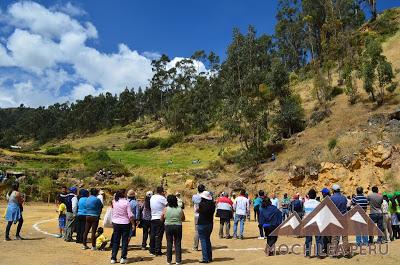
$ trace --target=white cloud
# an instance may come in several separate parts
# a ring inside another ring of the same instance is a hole
[[[83,99],[85,96],[90,95],[96,94],[98,93],[94,87],[91,85],[86,83],[84,84],[80,84],[74,87],[71,94],[71,99],[75,100],[79,99]]]
[[[83,16],[87,14],[83,9],[77,6],[76,6],[70,2],[67,2],[67,3],[63,5],[61,4],[57,4],[54,6],[50,8],[50,10],[55,11],[60,11],[71,16],[76,17]]]
[[[2,11],[0,22],[3,26],[11,29],[0,33],[0,77],[0,107],[13,106],[23,103],[29,106],[47,105],[63,101],[80,99],[89,94],[95,95],[103,92],[119,93],[126,87],[145,88],[152,76],[151,60],[161,57],[157,52],[147,52],[139,53],[121,42],[116,53],[104,53],[88,45],[86,40],[98,38],[97,30],[94,25],[87,21],[81,21],[77,17],[85,15],[83,11],[69,3],[63,6],[58,6],[47,8],[37,3],[23,1],[11,4],[6,11]],[[201,62],[195,62],[199,72],[207,70]],[[172,60],[170,66],[183,59],[179,57]]]

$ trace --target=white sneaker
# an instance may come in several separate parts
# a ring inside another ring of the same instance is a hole
[[[111,264],[115,264],[116,262],[116,260],[111,259]]]
[[[82,246],[81,250],[82,248],[82,250],[86,250],[90,248],[86,246]]]
[[[96,251],[98,249],[95,247],[91,247],[92,252],[93,251]]]
[[[264,240],[264,237],[258,237],[259,240]]]
[[[124,264],[128,263],[127,259],[121,258],[120,263],[120,264]]]

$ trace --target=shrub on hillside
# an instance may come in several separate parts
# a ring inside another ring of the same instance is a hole
[[[175,144],[182,141],[183,137],[181,134],[175,134],[167,138],[161,139],[160,144],[160,148],[162,149],[166,149],[171,147]]]
[[[66,153],[72,153],[74,150],[71,145],[67,144],[68,145],[63,145],[52,147],[47,148],[45,152],[48,155],[58,155]]]
[[[134,142],[132,142],[125,144],[124,149],[125,150],[127,151],[141,149],[151,149],[157,147],[160,143],[160,138],[149,138],[147,139],[141,140]]]
[[[134,176],[132,179],[132,185],[134,185],[136,187],[145,187],[147,185],[147,181],[144,177],[140,176]]]
[[[334,149],[335,148],[337,144],[337,139],[335,138],[333,138],[329,140],[328,144],[328,148],[330,151]]]

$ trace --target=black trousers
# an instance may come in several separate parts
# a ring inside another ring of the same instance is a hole
[[[142,242],[142,246],[143,248],[147,247],[147,241],[149,237],[151,230],[151,221],[147,220],[143,220],[141,221],[143,232]]]
[[[174,248],[175,246],[176,263],[181,263],[182,259],[181,241],[182,239],[182,225],[165,225],[165,230],[167,242],[167,263],[172,263],[172,249],[174,244]]]
[[[82,215],[78,215],[80,216],[77,216],[76,231],[77,235],[76,239],[76,243],[83,243],[83,238],[85,230],[86,220],[86,216]]]
[[[20,232],[22,228],[23,222],[23,218],[21,217],[18,221],[17,229],[16,232],[16,236],[20,236]],[[9,238],[9,236],[12,224],[13,224],[13,221],[8,221],[6,228],[6,231],[5,238]]]
[[[114,224],[113,222],[113,227],[112,248],[112,260],[116,260],[121,240],[122,238],[121,257],[122,258],[126,259],[127,257],[128,247],[128,243],[130,232],[130,230],[132,226],[131,224]]]
[[[162,242],[164,231],[164,223],[159,219],[155,220],[152,220],[151,223],[150,244],[150,253],[154,254],[159,255],[163,252],[161,251],[162,247]]]
[[[276,227],[275,226],[271,226],[269,227],[264,227],[264,234],[267,238],[267,246],[270,251],[272,251],[271,248],[273,248],[273,247],[277,241],[278,237],[276,236],[270,236],[269,234],[273,232],[274,231]]]
[[[96,247],[96,232],[98,227],[99,221],[99,217],[95,216],[87,216],[86,219],[85,232],[83,238],[83,245],[86,246],[87,246],[87,239],[90,229],[91,231],[91,237],[92,247]]]

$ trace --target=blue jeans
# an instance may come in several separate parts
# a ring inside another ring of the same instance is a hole
[[[312,239],[314,237],[310,236],[306,236],[305,247],[306,249],[305,254],[306,256],[310,256],[311,253]],[[323,242],[321,236],[315,236],[316,253],[317,257],[322,249]]]
[[[377,223],[378,228],[383,232],[384,231],[383,226],[383,214],[379,213],[372,213],[369,215],[372,220],[376,225]],[[369,243],[373,243],[374,236],[369,236]],[[378,240],[377,241],[378,243],[382,243],[382,236],[378,236]]]
[[[112,255],[111,259],[113,260],[117,260],[117,256],[120,245],[121,240],[122,238],[121,257],[122,258],[127,259],[128,245],[129,234],[131,228],[131,224],[113,224],[113,228],[112,247]]]
[[[197,227],[200,241],[202,250],[202,260],[206,262],[211,262],[212,260],[212,247],[211,243],[210,238],[213,228],[213,224],[202,225],[198,224]]]
[[[234,219],[234,226],[233,237],[237,237],[237,234],[238,222],[240,222],[240,237],[243,237],[244,229],[244,224],[246,219],[246,215],[241,215],[235,214]]]
[[[357,235],[356,238],[356,242],[357,246],[366,245],[368,245],[369,240],[368,236],[364,235]]]
[[[284,221],[289,215],[290,214],[289,209],[285,208],[283,208],[282,211],[282,221]]]

